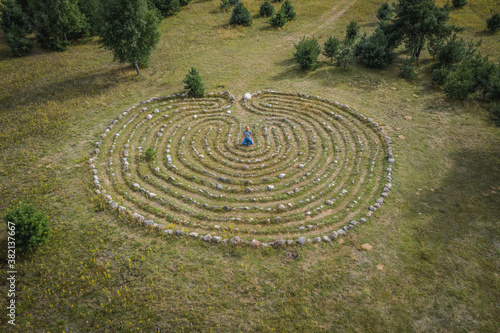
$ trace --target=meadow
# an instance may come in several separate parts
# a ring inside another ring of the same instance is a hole
[[[343,37],[347,23],[354,18],[368,34],[375,29],[380,0],[292,1],[298,18],[279,29],[272,29],[266,19],[257,16],[261,0],[243,1],[254,17],[252,27],[229,27],[230,13],[218,11],[218,0],[194,0],[178,14],[161,22],[161,41],[139,78],[132,67],[113,62],[111,53],[101,48],[97,37],[72,44],[66,52],[54,53],[35,47],[30,57],[12,58],[2,34],[0,43],[0,214],[20,202],[28,202],[49,214],[52,231],[49,243],[30,253],[17,255],[16,327],[7,324],[7,297],[0,298],[2,331],[18,332],[376,332],[500,332],[499,282],[500,252],[500,131],[489,118],[488,104],[472,98],[464,101],[448,100],[441,90],[430,85],[431,56],[423,54],[418,78],[411,82],[398,77],[401,56],[386,70],[372,70],[356,64],[343,71],[321,55],[320,67],[307,73],[293,61],[293,45],[303,36],[316,37],[321,44],[330,36]],[[336,100],[378,121],[390,138],[396,156],[391,194],[382,208],[366,223],[330,243],[295,245],[278,248],[257,248],[206,243],[186,237],[173,237],[117,217],[95,194],[87,161],[101,132],[126,108],[151,97],[183,92],[182,80],[191,67],[197,67],[209,92],[229,91],[236,96],[264,89],[301,92]],[[496,63],[500,62],[500,35],[485,32],[485,20],[500,9],[494,0],[478,0],[451,12],[450,23],[467,28],[460,35],[467,40],[483,40],[480,50]],[[7,293],[7,227],[0,224],[0,289]]]

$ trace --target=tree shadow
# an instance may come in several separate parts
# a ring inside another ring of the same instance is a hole
[[[63,101],[72,99],[76,97],[86,96],[90,97],[100,95],[106,91],[120,84],[120,77],[126,68],[123,67],[97,73],[88,73],[43,85],[35,85],[23,90],[14,93],[1,102],[5,105],[26,105],[36,103],[43,103],[51,101]]]
[[[500,218],[500,147],[492,145],[488,150],[477,150],[465,148],[451,154],[451,167],[442,181],[433,188],[420,194],[418,202],[410,213],[412,218],[418,214],[433,215],[431,222],[417,228],[418,235],[436,245],[443,246],[450,242],[467,238],[476,233],[484,236],[493,242],[493,237],[500,241],[500,230],[498,222]]]

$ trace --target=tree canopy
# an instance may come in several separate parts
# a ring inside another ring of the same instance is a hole
[[[105,0],[102,12],[102,24],[99,33],[101,41],[105,48],[113,51],[114,59],[122,63],[128,62],[135,67],[138,75],[140,75],[139,67],[147,67],[150,55],[160,40],[160,34],[159,30],[160,18],[155,10],[148,8],[146,0]]]

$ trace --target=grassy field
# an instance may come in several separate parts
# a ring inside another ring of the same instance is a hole
[[[137,77],[133,68],[112,62],[112,54],[100,48],[97,38],[72,45],[64,54],[37,49],[29,57],[12,58],[3,37],[0,44],[0,213],[22,201],[30,202],[50,215],[52,232],[49,243],[34,252],[17,256],[16,327],[7,324],[7,297],[0,298],[0,330],[12,332],[252,332],[500,332],[500,226],[500,131],[489,118],[486,104],[472,99],[462,102],[446,100],[443,93],[430,85],[428,53],[423,55],[422,72],[414,83],[398,78],[397,62],[385,71],[371,70],[356,64],[346,71],[333,66],[323,56],[320,68],[312,72],[302,72],[293,61],[293,45],[303,36],[316,36],[322,44],[331,34],[341,38],[350,19],[358,20],[363,33],[372,31],[376,25],[375,11],[384,0],[293,1],[298,18],[277,31],[257,15],[261,0],[244,1],[255,20],[250,28],[234,28],[227,25],[231,13],[218,12],[219,1],[195,0],[177,15],[161,22],[162,39],[142,77]],[[208,91],[229,91],[236,96],[262,89],[303,92],[337,100],[379,121],[392,139],[396,160],[390,201],[371,220],[339,240],[326,244],[260,249],[215,245],[163,236],[153,230],[122,221],[96,201],[90,187],[91,176],[84,160],[89,157],[97,136],[125,108],[147,98],[183,91],[182,80],[191,66],[198,67]],[[496,1],[479,0],[451,13],[451,23],[466,27],[463,38],[483,41],[481,51],[496,62],[500,61],[500,36],[484,32],[486,18],[499,7]],[[0,246],[1,260],[0,289],[7,295],[6,225],[0,224]]]

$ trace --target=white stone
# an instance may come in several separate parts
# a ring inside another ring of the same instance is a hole
[[[245,93],[244,96],[244,100],[250,100],[252,97],[253,96],[249,93]]]

